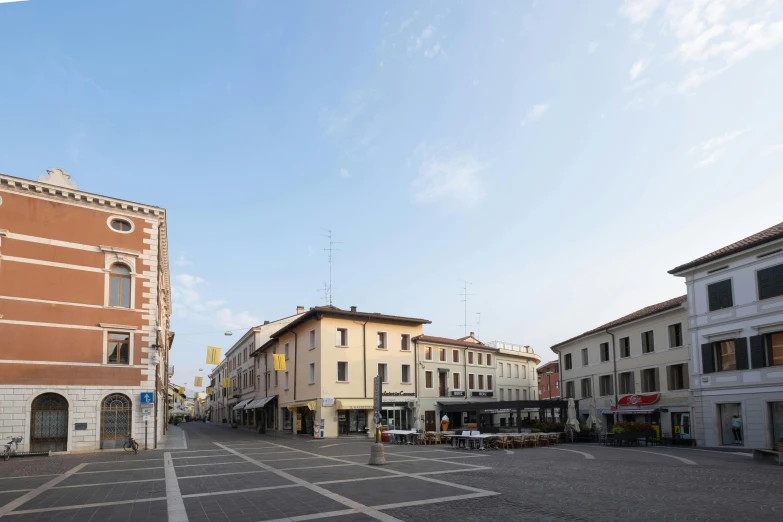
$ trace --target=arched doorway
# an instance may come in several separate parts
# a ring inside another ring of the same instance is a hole
[[[101,449],[115,449],[122,448],[131,430],[131,402],[129,398],[122,394],[111,394],[105,398],[101,404],[101,432],[100,445]]]
[[[45,393],[35,398],[31,407],[30,452],[67,451],[68,429],[68,401],[62,396],[55,393]]]

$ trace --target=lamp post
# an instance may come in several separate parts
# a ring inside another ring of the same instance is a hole
[[[548,384],[548,390],[547,388],[548,396],[548,400],[552,400],[551,391],[551,376],[553,372],[549,371],[548,371],[544,374],[547,376]],[[551,413],[552,413],[553,416],[553,410]],[[552,420],[554,421],[554,417]]]

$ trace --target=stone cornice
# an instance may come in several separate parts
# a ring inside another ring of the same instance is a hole
[[[36,194],[50,199],[65,200],[74,204],[85,206],[101,206],[112,209],[119,209],[131,212],[161,217],[165,216],[165,209],[89,193],[74,189],[14,177],[0,174],[0,187],[6,187],[14,192]]]
[[[100,245],[99,247],[101,251],[106,252],[125,254],[137,257],[141,255],[141,252],[133,250],[116,247],[110,246]]]

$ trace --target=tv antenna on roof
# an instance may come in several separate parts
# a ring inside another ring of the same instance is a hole
[[[329,248],[324,248],[323,250],[328,252],[329,272],[328,299],[328,304],[332,306],[332,262],[333,252],[341,250],[334,248],[334,244],[341,244],[342,242],[333,241],[332,236],[332,231],[328,228],[325,237],[327,237],[329,241]]]
[[[324,302],[328,302],[329,294],[329,288],[326,282],[324,282],[323,288],[316,290],[320,293],[323,293],[323,296]]]
[[[481,327],[481,312],[478,312],[476,313],[477,317],[477,328],[478,338],[480,341],[481,337],[480,329]]]
[[[460,301],[464,303],[464,325],[460,325],[464,327],[464,333],[466,337],[468,332],[467,330],[468,326],[470,326],[467,322],[467,300],[468,296],[476,295],[467,293],[467,286],[473,284],[465,280],[460,280],[463,284],[463,293],[459,294],[464,298]]]

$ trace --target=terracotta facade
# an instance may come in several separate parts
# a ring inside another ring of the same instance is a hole
[[[60,170],[55,168],[37,182],[0,174],[0,394],[4,399],[0,407],[0,438],[24,436],[22,451],[74,451],[118,447],[130,434],[143,441],[145,429],[151,444],[163,434],[166,424],[165,393],[168,377],[168,355],[174,335],[169,331],[170,301],[165,209],[83,192]],[[153,392],[154,404],[140,405],[141,392]],[[56,426],[46,408],[60,408]],[[119,289],[117,298],[110,290],[113,276]],[[111,272],[124,272],[121,278]]]

